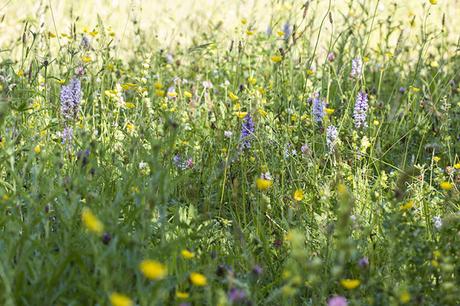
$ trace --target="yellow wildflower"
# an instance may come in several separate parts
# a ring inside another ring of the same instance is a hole
[[[93,232],[99,235],[103,233],[104,227],[102,222],[94,215],[90,209],[85,207],[86,208],[83,208],[81,216],[82,220],[83,223],[88,230]]]
[[[249,77],[248,79],[248,83],[251,85],[255,85],[257,82],[257,80],[253,77]]]
[[[182,257],[185,259],[190,259],[194,257],[195,255],[194,253],[186,249],[183,249],[181,252]]]
[[[130,133],[134,131],[135,129],[135,128],[134,124],[130,123],[127,123],[126,126],[127,131]]]
[[[406,290],[405,290],[400,294],[399,298],[401,303],[405,304],[409,302],[411,298],[411,297],[408,291]]]
[[[460,169],[460,163],[456,163],[456,165],[455,163],[453,167],[458,170]]]
[[[259,190],[264,191],[270,188],[273,184],[272,180],[270,180],[262,178],[257,178],[256,181],[256,185]]]
[[[193,94],[188,91],[184,91],[184,96],[188,98],[192,98],[193,95],[191,95]]]
[[[181,291],[176,291],[176,297],[180,299],[187,299],[189,297],[189,293]]]
[[[445,181],[444,181],[440,183],[440,188],[443,190],[448,191],[452,189],[454,188],[452,187],[454,187],[452,183]]]
[[[40,145],[36,145],[34,148],[34,152],[37,154],[39,154],[41,152],[41,148]]]
[[[131,109],[135,108],[135,104],[131,102],[126,102],[125,104],[126,108]]]
[[[413,200],[409,200],[406,204],[400,206],[400,208],[402,211],[406,211],[410,209],[414,206],[414,202]]]
[[[435,162],[438,162],[442,159],[438,156],[434,156],[433,159]]]
[[[335,112],[335,109],[329,108],[325,108],[326,114],[330,116],[331,115]]]
[[[228,94],[229,98],[233,101],[236,101],[240,98],[232,92],[229,92]]]
[[[198,286],[206,286],[207,284],[207,279],[203,274],[195,272],[192,272],[190,275],[190,281],[191,281],[193,285]]]
[[[274,55],[271,57],[271,61],[275,63],[278,63],[282,61],[283,57],[279,55]]]
[[[154,280],[160,280],[164,278],[167,274],[167,270],[165,266],[159,262],[154,260],[152,260],[146,259],[148,260],[144,260],[139,264],[139,268],[143,275],[148,278]]]
[[[247,112],[244,112],[239,111],[235,112],[235,114],[238,118],[243,119],[247,114]]]
[[[304,197],[304,193],[302,189],[299,189],[295,190],[293,197],[295,201],[302,201]]]
[[[134,305],[132,300],[127,296],[126,295],[114,292],[110,296],[110,301],[113,306],[130,306]]]
[[[356,279],[342,279],[341,281],[340,279],[340,284],[345,288],[351,290],[357,288],[360,284],[361,283],[360,280]]]
[[[429,0],[429,1],[432,5],[436,5],[438,1],[439,0]]]

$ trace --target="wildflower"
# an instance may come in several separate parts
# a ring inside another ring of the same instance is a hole
[[[286,22],[283,27],[283,32],[284,40],[287,41],[288,41],[289,38],[291,34],[291,27],[289,23],[290,22]]]
[[[341,285],[345,288],[351,290],[357,288],[360,284],[361,283],[360,280],[356,279],[342,279],[340,282]]]
[[[255,265],[252,270],[252,273],[257,276],[261,275],[263,272],[263,270],[261,266],[257,265]]]
[[[406,88],[404,87],[400,87],[399,90],[400,93],[403,94],[406,92]]]
[[[399,297],[400,301],[402,304],[406,304],[406,303],[410,302],[411,297],[409,292],[406,290],[404,290],[400,295]]]
[[[168,64],[173,64],[174,60],[172,53],[168,52],[165,56],[165,58]]]
[[[437,230],[441,229],[441,228],[443,224],[442,220],[440,216],[434,216],[433,219],[434,226]]]
[[[72,142],[73,136],[73,129],[72,127],[68,127],[66,126],[62,132],[61,135],[62,140],[62,144],[66,144],[68,145]]]
[[[353,78],[360,79],[362,75],[363,65],[362,59],[358,57],[359,58],[354,58],[352,61],[352,66],[350,76]]]
[[[188,98],[192,98],[193,97],[192,93],[188,91],[184,91],[184,96]]]
[[[240,98],[232,92],[229,92],[228,94],[229,98],[233,101],[236,101]]]
[[[90,43],[90,39],[85,35],[83,35],[80,45],[83,49],[89,50],[91,46]]]
[[[143,275],[148,278],[152,280],[160,280],[167,276],[167,270],[165,266],[159,262],[154,260],[146,259],[147,260],[143,260],[139,265],[139,268]]]
[[[241,289],[233,288],[229,290],[228,297],[228,298],[231,303],[236,303],[241,302],[245,300],[247,296],[245,291]]]
[[[406,211],[410,209],[414,206],[414,202],[413,200],[409,200],[406,204],[400,206],[400,208],[402,211]]]
[[[282,61],[283,57],[280,55],[274,55],[271,57],[271,61],[275,63],[278,63]]]
[[[253,121],[251,116],[249,113],[243,118],[242,128],[240,136],[240,147],[242,150],[251,148],[251,140],[253,137],[255,129]]]
[[[311,150],[308,144],[304,144],[303,146],[302,144],[301,150],[302,154],[307,155],[311,153]]]
[[[449,191],[453,189],[453,187],[454,187],[452,183],[445,181],[444,181],[440,183],[440,188],[445,191]]]
[[[60,95],[61,105],[61,112],[63,116],[66,120],[74,119],[77,115],[80,103],[81,97],[81,84],[78,78],[73,77],[69,84],[62,87]]]
[[[457,170],[460,170],[460,163],[455,163],[457,164],[454,164],[453,168]]]
[[[269,172],[265,172],[267,173],[262,173],[260,177],[256,179],[256,186],[259,190],[264,191],[270,188],[273,184],[273,182],[271,176]]]
[[[326,144],[329,150],[329,152],[332,152],[334,149],[338,141],[338,132],[336,127],[332,125],[331,125],[327,127],[326,134]]]
[[[110,301],[113,306],[130,306],[134,305],[133,301],[127,296],[126,295],[114,292],[110,296]]]
[[[205,82],[204,80],[202,84],[205,89],[212,89],[213,87],[213,85],[210,81],[206,80]]]
[[[203,274],[195,272],[192,272],[189,277],[193,285],[201,287],[207,285],[207,279]]]
[[[224,137],[229,138],[231,138],[233,134],[233,132],[231,131],[224,131]]]
[[[34,152],[37,154],[40,154],[41,150],[41,149],[40,145],[36,145],[34,148]]]
[[[328,306],[347,306],[348,304],[347,299],[345,297],[341,296],[334,296],[328,300]]]
[[[368,106],[368,95],[364,91],[360,91],[357,96],[354,108],[354,113],[353,115],[355,124],[355,128],[367,127],[366,116],[367,116]]]
[[[327,60],[330,62],[333,62],[335,59],[335,53],[333,52],[329,52],[327,56]]]
[[[299,189],[295,190],[295,191],[293,196],[294,200],[299,202],[303,200],[304,196],[304,193],[302,189]]]
[[[438,162],[442,159],[438,156],[434,156],[433,159],[435,162]]]
[[[90,209],[85,207],[82,211],[81,218],[83,223],[88,230],[95,233],[99,235],[102,234],[104,227],[101,221],[94,215]]]
[[[429,0],[429,1],[432,5],[436,5],[438,1],[439,0]]]
[[[319,123],[322,122],[323,118],[325,114],[325,102],[319,97],[319,93],[317,93],[313,99],[313,108],[312,110],[314,121]]]
[[[363,267],[363,269],[368,267],[369,265],[369,261],[368,257],[361,257],[363,258],[359,259],[358,264],[362,269]]]
[[[110,234],[106,232],[105,232],[102,237],[102,239],[101,239],[103,244],[108,245],[110,242],[112,238]]]
[[[173,98],[177,97],[177,92],[176,94],[175,88],[176,87],[172,86],[168,88],[167,93],[168,98]]]
[[[176,291],[176,297],[179,299],[187,299],[189,297],[189,293],[181,291]]]
[[[186,249],[185,249],[181,251],[181,256],[185,259],[190,259],[194,257],[195,255],[194,253]]]

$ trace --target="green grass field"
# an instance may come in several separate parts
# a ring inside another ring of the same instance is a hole
[[[460,20],[460,0],[242,1],[201,0],[193,1],[62,1],[0,0],[0,305],[101,305],[124,306],[147,305],[309,305],[348,306],[369,305],[460,305]]]

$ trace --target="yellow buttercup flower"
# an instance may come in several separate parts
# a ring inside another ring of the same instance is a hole
[[[433,159],[435,162],[438,162],[442,159],[438,156],[434,156]]]
[[[85,207],[82,211],[81,218],[83,223],[88,230],[95,233],[99,235],[103,233],[104,228],[103,224],[92,212],[89,208]]]
[[[406,304],[406,303],[410,302],[411,297],[409,292],[406,290],[404,290],[400,295],[399,297],[400,301],[402,304]]]
[[[81,57],[81,59],[84,63],[88,63],[92,61],[92,60],[91,56],[85,55]]]
[[[448,191],[452,189],[454,188],[452,187],[454,187],[452,183],[445,181],[440,183],[440,188],[443,190]]]
[[[180,299],[187,299],[189,297],[189,293],[181,291],[176,291],[176,297]]]
[[[402,211],[406,211],[410,209],[414,206],[414,202],[415,201],[411,200],[409,201],[405,204],[400,206],[400,208]]]
[[[184,259],[190,259],[194,257],[195,255],[194,253],[186,249],[185,249],[181,251],[181,254]]]
[[[110,301],[113,306],[130,306],[134,305],[133,301],[127,296],[126,295],[114,292],[110,296]]]
[[[270,180],[262,178],[257,178],[256,181],[256,185],[259,190],[264,191],[270,188],[273,184],[272,180]]]
[[[184,91],[184,96],[188,98],[192,98],[193,95],[191,95],[193,94],[187,91]]]
[[[154,280],[160,280],[167,276],[167,270],[165,266],[161,263],[157,261],[146,259],[148,260],[144,260],[139,264],[139,268],[143,275],[148,278]]]
[[[283,57],[279,55],[274,55],[271,57],[271,61],[275,63],[278,63],[282,61]]]
[[[456,165],[455,163],[453,167],[458,170],[460,169],[460,163],[456,163]]]
[[[331,115],[335,112],[335,109],[329,108],[325,108],[326,114],[330,116]]]
[[[34,148],[34,152],[37,154],[39,154],[41,152],[41,148],[40,145],[36,145]]]
[[[345,288],[351,290],[357,288],[360,284],[361,283],[360,280],[356,279],[342,279],[341,281],[340,279],[340,284]]]
[[[429,1],[432,5],[436,5],[438,1],[439,0],[429,0]]]
[[[126,126],[127,131],[130,133],[132,133],[135,129],[135,128],[134,124],[130,123],[127,123]]]
[[[295,201],[302,201],[304,197],[304,193],[302,189],[297,189],[294,193],[293,197]]]
[[[206,286],[207,284],[207,279],[203,274],[195,272],[192,272],[190,275],[190,281],[191,281],[193,285],[198,286]]]
[[[126,102],[125,104],[126,108],[131,109],[135,108],[135,104],[131,102]]]

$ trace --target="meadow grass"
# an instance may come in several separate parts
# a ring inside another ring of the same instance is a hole
[[[448,7],[434,0],[417,2],[417,15],[394,1],[345,1],[339,11],[336,1],[264,2],[272,15],[266,25],[249,11],[230,28],[214,20],[204,25],[192,24],[186,38],[167,41],[145,29],[135,13],[111,26],[100,15],[84,27],[78,17],[63,9],[70,2],[37,1],[37,17],[21,19],[2,41],[0,56],[0,305],[319,305],[460,305],[460,236],[460,32],[452,24]],[[458,1],[452,0],[453,10],[458,10]]]

